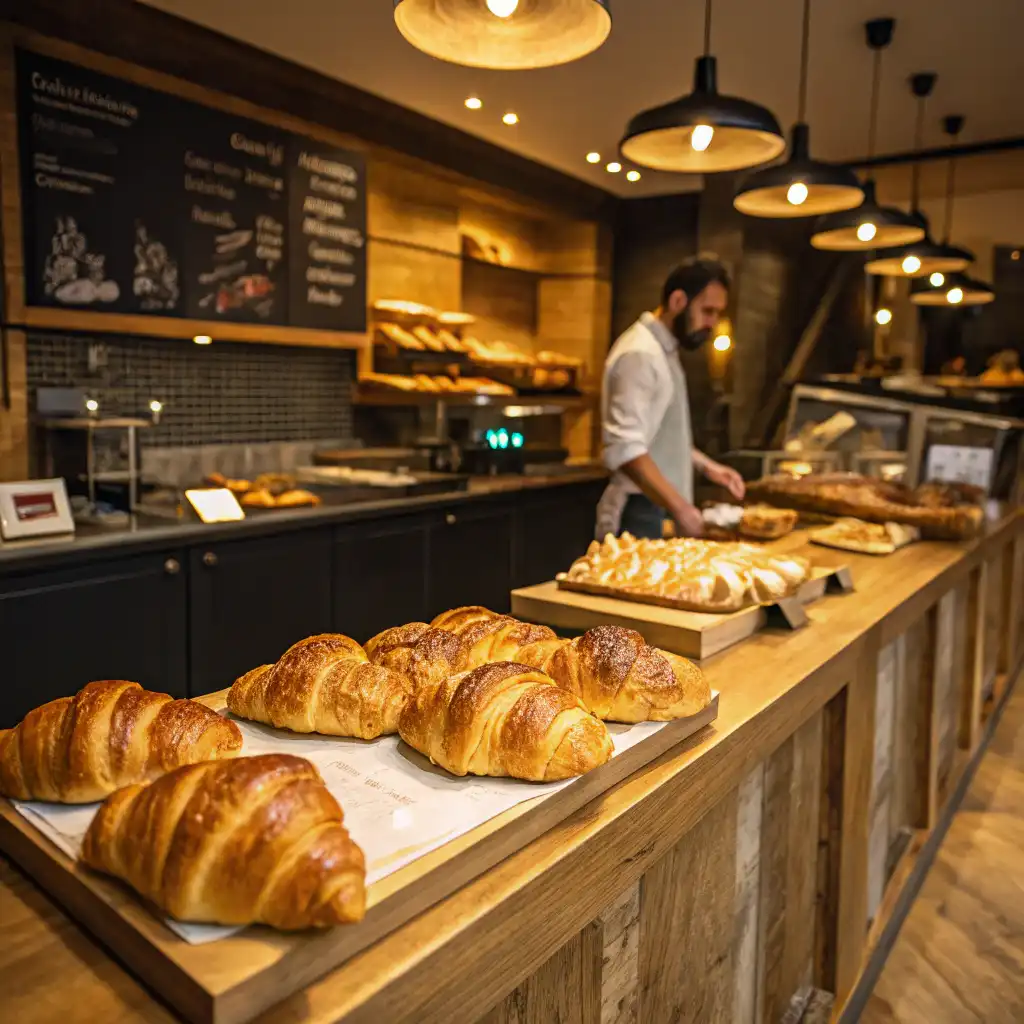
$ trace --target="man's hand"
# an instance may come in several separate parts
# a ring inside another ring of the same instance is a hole
[[[677,528],[677,536],[696,537],[704,536],[704,524],[702,515],[696,507],[685,502],[670,511]]]
[[[734,469],[709,459],[703,471],[707,480],[725,488],[736,501],[742,500],[745,494],[745,484],[739,473]]]

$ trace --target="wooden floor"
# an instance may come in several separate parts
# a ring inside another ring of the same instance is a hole
[[[895,944],[862,1019],[865,1024],[1020,1024],[1024,1019],[1024,683],[1018,682],[975,776]]]

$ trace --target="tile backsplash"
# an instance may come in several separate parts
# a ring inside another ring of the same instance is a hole
[[[352,437],[352,395],[356,359],[352,351],[224,342],[202,347],[186,341],[119,337],[102,338],[35,333],[27,339],[27,369],[30,409],[36,409],[36,390],[41,387],[78,387],[100,403],[100,415],[148,415],[149,403],[155,399],[164,405],[158,425],[139,432],[141,447],[238,444]]]

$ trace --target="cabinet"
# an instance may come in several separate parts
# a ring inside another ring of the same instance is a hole
[[[137,681],[147,688],[181,697],[186,696],[186,576],[180,551],[164,552],[112,559],[99,564],[0,580],[0,648],[4,653],[4,682],[0,690],[0,728],[13,726],[32,708],[58,697],[72,695],[90,680],[115,678]]]
[[[583,555],[594,536],[596,507],[604,486],[603,482],[573,486],[569,485],[525,499],[519,508],[516,516],[514,585],[519,588],[548,581],[569,568],[573,561]]]
[[[339,528],[335,535],[333,591],[333,629],[363,643],[384,629],[427,618],[427,553],[428,521],[422,517],[405,516],[382,523],[368,523]]]
[[[273,663],[295,641],[331,629],[331,532],[327,528],[291,532],[270,538],[215,543],[190,549],[189,559],[190,693],[196,696],[228,687],[243,673],[259,665]]]
[[[432,617],[446,610],[466,605],[483,605],[497,612],[509,612],[512,568],[513,512],[507,506],[500,508],[489,507],[468,509],[461,506],[442,513],[429,530],[428,545],[428,616]]]

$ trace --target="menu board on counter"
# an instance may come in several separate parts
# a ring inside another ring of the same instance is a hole
[[[250,120],[33,53],[17,51],[17,79],[24,232],[26,303],[32,305],[362,332],[366,321],[366,170],[362,156]]]

